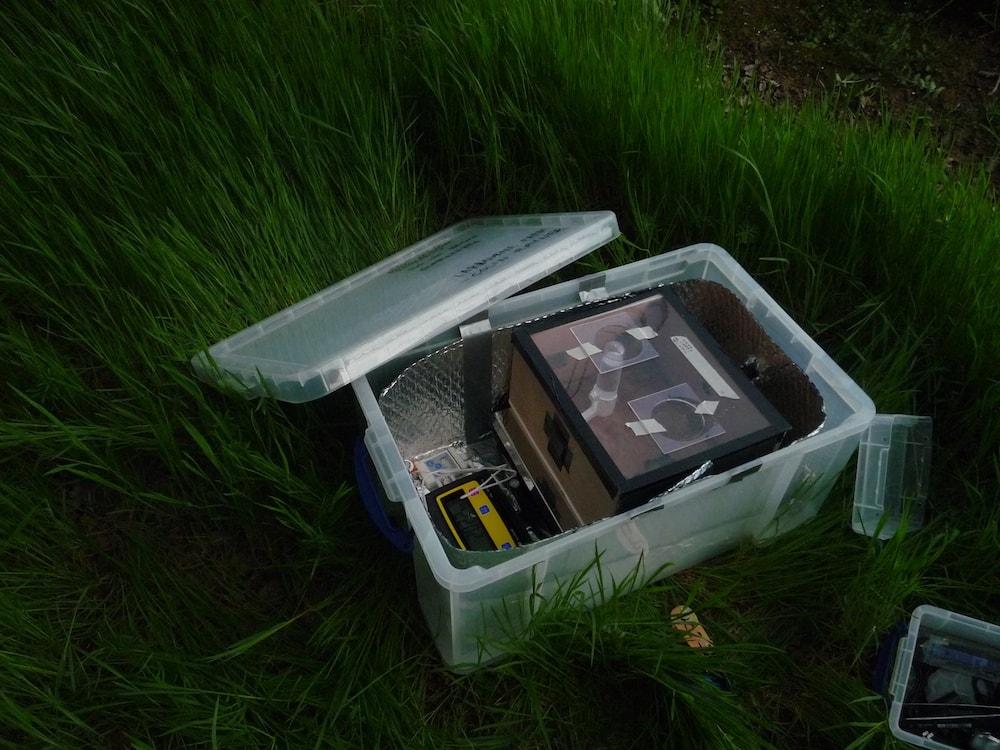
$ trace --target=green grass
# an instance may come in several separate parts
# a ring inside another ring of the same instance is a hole
[[[883,747],[893,745],[868,677],[878,635],[923,601],[997,621],[996,553],[1000,430],[998,220],[984,179],[945,177],[920,137],[900,124],[846,130],[820,107],[796,112],[739,105],[696,33],[687,4],[580,1],[384,4],[297,2],[151,3],[16,3],[0,12],[0,352],[5,382],[0,434],[0,747],[639,747]],[[392,554],[362,517],[347,460],[356,426],[349,394],[297,408],[231,399],[195,382],[187,360],[198,350],[468,214],[615,209],[627,238],[571,269],[573,273],[708,240],[727,247],[873,397],[880,410],[931,414],[936,436],[931,521],[915,536],[877,544],[848,530],[851,477],[839,483],[818,520],[761,548],[747,548],[587,613],[552,602],[507,663],[459,679],[440,666],[417,606],[410,560]],[[669,608],[688,600],[719,644],[711,657],[689,652],[668,625]],[[704,670],[728,674],[735,691],[718,692],[700,680]]]

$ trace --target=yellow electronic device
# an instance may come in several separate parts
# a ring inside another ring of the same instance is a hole
[[[428,497],[431,514],[442,532],[450,535],[462,550],[487,551],[514,548],[516,543],[508,526],[483,484],[489,477],[489,472],[477,472],[476,474],[446,485],[432,492]]]

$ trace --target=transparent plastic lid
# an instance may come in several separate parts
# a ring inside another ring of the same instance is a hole
[[[345,385],[409,349],[446,330],[612,240],[620,233],[612,211],[492,217],[464,221],[433,235],[368,268],[216,344],[192,358],[192,364],[202,379],[244,389],[248,397],[269,395],[283,401],[301,403],[317,399]]]
[[[905,523],[907,532],[914,531],[922,526],[929,485],[932,441],[932,418],[923,416],[877,414],[860,442],[852,519],[852,527],[856,533],[888,539]]]

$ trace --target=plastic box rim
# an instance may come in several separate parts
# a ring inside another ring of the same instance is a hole
[[[493,581],[504,579],[533,566],[546,563],[551,544],[572,540],[572,544],[584,544],[628,523],[637,516],[682,502],[693,494],[713,491],[726,485],[749,466],[767,467],[791,458],[807,440],[812,448],[819,448],[861,433],[875,415],[875,406],[870,398],[775,301],[725,249],[712,243],[700,243],[545,288],[535,293],[566,289],[581,289],[613,272],[626,276],[630,270],[648,269],[647,275],[656,275],[665,265],[678,266],[682,272],[691,264],[705,261],[726,272],[727,279],[747,306],[754,300],[762,301],[770,314],[789,330],[795,343],[810,353],[806,363],[796,360],[793,352],[786,352],[804,370],[811,365],[826,381],[843,380],[847,390],[837,392],[839,397],[851,407],[851,412],[841,423],[828,429],[821,428],[814,434],[761,458],[719,474],[709,476],[678,490],[658,497],[635,509],[571,531],[488,568],[476,565],[460,568],[452,566],[415,490],[404,494],[402,501],[416,541],[424,552],[430,571],[441,586],[455,593],[474,591]],[[372,409],[378,412],[377,400],[366,377],[354,382],[354,389],[365,413]],[[387,432],[392,447],[389,462],[396,458],[402,467],[402,458]],[[370,451],[384,444],[374,436],[366,442]],[[440,554],[429,554],[436,549]]]

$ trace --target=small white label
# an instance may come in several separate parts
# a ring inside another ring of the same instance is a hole
[[[720,374],[696,348],[686,336],[672,336],[671,339],[677,348],[720,397],[732,399],[741,398],[723,378]]]
[[[593,344],[589,342],[580,347],[574,347],[566,352],[569,356],[576,360],[581,361],[589,357],[601,352],[601,350]]]
[[[646,419],[638,421],[625,423],[630,428],[636,436],[650,435],[667,431],[656,419]]]
[[[718,407],[719,403],[718,401],[702,401],[695,409],[695,414],[703,414],[714,415]]]
[[[656,332],[651,326],[644,326],[642,327],[636,327],[628,330],[627,333],[637,340],[647,340],[656,338],[658,334]]]

